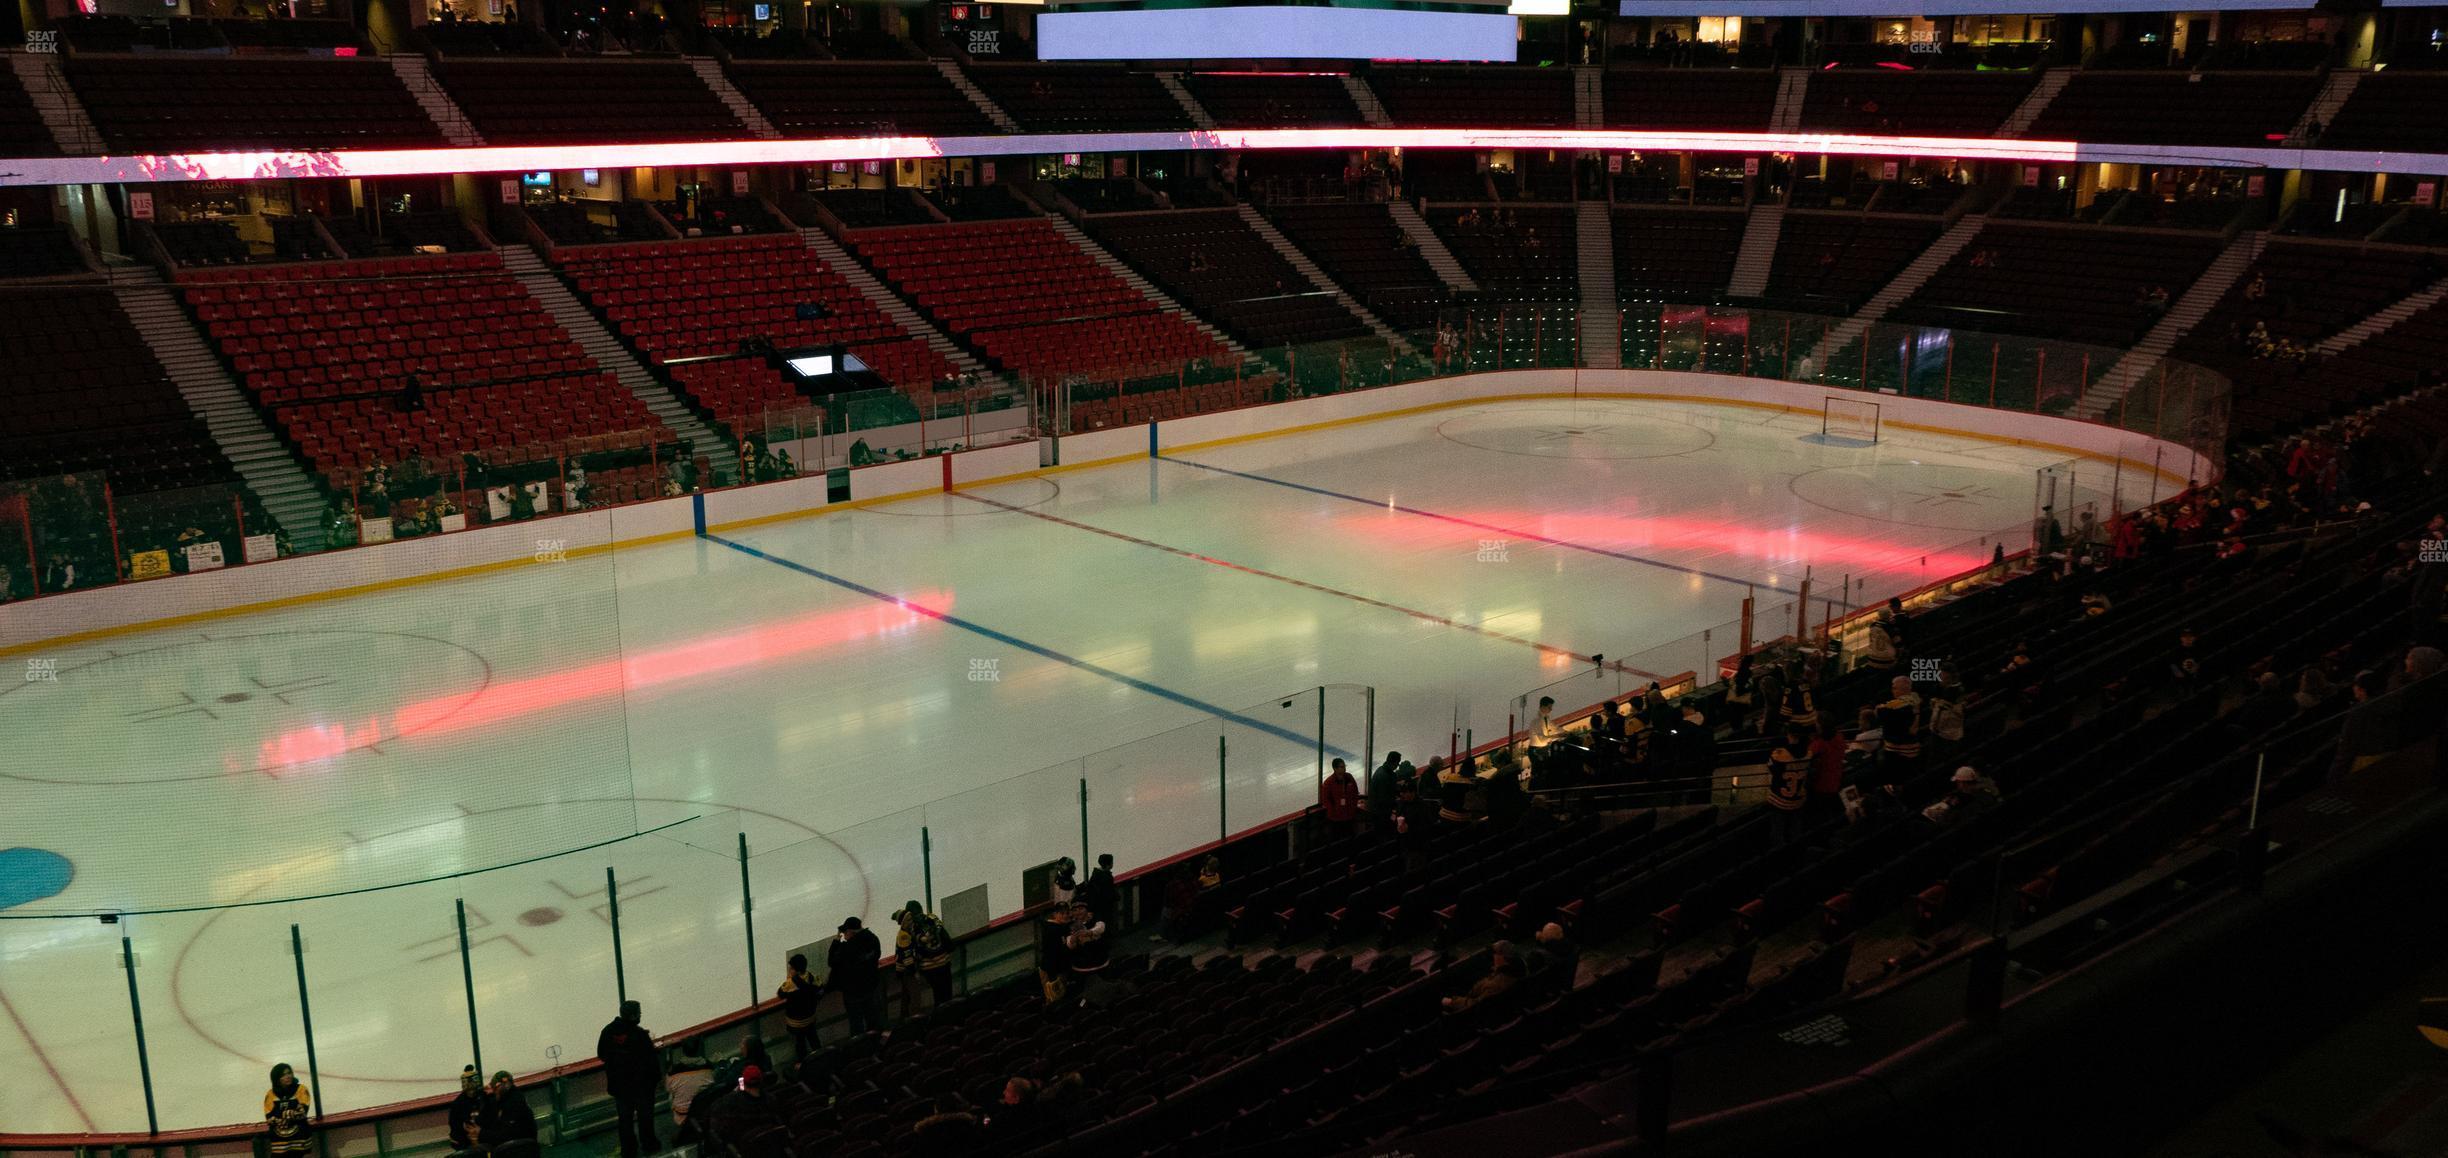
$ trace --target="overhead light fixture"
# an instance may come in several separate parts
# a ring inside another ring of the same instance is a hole
[[[1515,16],[1561,16],[1569,14],[1570,0],[1511,0],[1508,13]]]

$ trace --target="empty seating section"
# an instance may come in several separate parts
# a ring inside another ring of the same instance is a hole
[[[1200,314],[1250,344],[1272,346],[1349,337],[1368,332],[1363,323],[1300,273],[1232,210],[1198,210],[1092,218],[1088,225],[1098,241]]]
[[[88,272],[78,250],[78,242],[67,227],[51,225],[27,225],[14,227],[0,227],[0,278],[36,277],[81,274]]]
[[[1568,126],[1574,123],[1573,73],[1567,69],[1441,68],[1378,69],[1367,80],[1395,125],[1405,127],[1499,127]]]
[[[1339,77],[1304,75],[1260,75],[1225,73],[1197,73],[1185,75],[1182,81],[1218,125],[1228,127],[1356,127],[1366,123]]]
[[[243,57],[152,55],[65,58],[63,71],[109,146],[122,151],[183,152],[277,147],[345,149],[444,146],[445,138],[384,60]]]
[[[745,341],[762,340],[779,349],[845,344],[895,387],[919,390],[955,372],[948,360],[905,332],[796,237],[786,235],[685,242],[626,244],[555,251],[554,261],[582,295],[643,355],[655,362],[733,354]],[[732,392],[729,403],[701,394],[697,399],[726,424],[742,412],[732,404],[752,396]],[[732,380],[769,386],[786,383],[777,370],[762,376],[738,369]],[[759,407],[803,405],[807,402],[768,391],[753,396]],[[675,375],[693,386],[706,372],[686,372]]]
[[[852,231],[842,239],[859,257],[945,330],[1006,369],[1039,377],[1175,365],[1196,358],[1221,359],[1226,349],[1179,314],[1167,312],[1038,219]]]
[[[174,261],[181,266],[202,266],[240,264],[252,260],[252,249],[240,236],[235,223],[223,220],[199,220],[186,222],[159,222],[148,227]]]
[[[491,253],[189,273],[182,281],[186,301],[249,391],[316,470],[327,473],[415,456],[451,455],[614,432],[660,431],[659,422],[638,399],[592,361]],[[407,408],[400,398],[413,381],[421,383],[422,405]]]
[[[1860,214],[1787,211],[1778,240],[1766,296],[1779,305],[1833,313],[1851,313],[1937,239],[1944,226],[1934,219]]]
[[[951,135],[986,135],[998,131],[985,114],[932,65],[918,62],[733,62],[728,69],[729,79],[787,136]]]
[[[1403,329],[1424,329],[1434,325],[1436,310],[1446,295],[1444,285],[1382,203],[1329,203],[1276,206],[1266,212],[1279,228],[1346,291],[1354,295],[1390,325]]]
[[[2309,359],[2280,347],[2290,345],[2301,350],[2350,327],[2439,278],[2442,267],[2439,257],[2423,250],[2274,239],[2251,268],[2175,349],[2175,357],[2212,367],[2231,378],[2238,426],[2258,432],[2322,417],[2406,384],[2426,366],[2437,366],[2442,351],[2422,341],[2424,325],[2438,322],[2418,316],[2332,358]]]
[[[2316,75],[2291,73],[2194,73],[2087,71],[2076,73],[2024,135],[2033,139],[2183,145],[2267,145],[2286,137],[2316,94],[2320,81]]]
[[[114,489],[123,494],[225,482],[233,477],[227,462],[109,291],[46,286],[0,290],[0,432],[0,480],[15,480],[97,470],[106,471]]]
[[[438,79],[490,144],[566,144],[746,138],[748,132],[688,65],[675,61],[483,61],[451,60],[435,70]]]
[[[1985,137],[1998,128],[2032,89],[2036,76],[2029,73],[1990,73],[1940,70],[1904,73],[1882,70],[1813,72],[1805,92],[1801,123],[1803,129],[1840,132]]]
[[[1516,298],[1544,301],[1578,301],[1577,225],[1572,208],[1517,206],[1504,208],[1433,209],[1426,218],[1484,290]]]
[[[2448,152],[2448,117],[2440,113],[2448,107],[2448,72],[2389,70],[2365,75],[2329,125],[2319,135],[2316,144],[2325,148],[2383,150],[2434,153]]]
[[[24,157],[57,155],[59,149],[47,125],[13,70],[0,68],[0,156]]]
[[[968,68],[968,77],[1025,129],[1038,132],[1085,131],[1175,130],[1193,128],[1186,112],[1153,75],[1097,65],[986,64]]]
[[[848,228],[932,223],[939,219],[929,211],[916,192],[905,188],[894,187],[877,189],[842,189],[803,193],[789,208],[795,220],[804,225],[816,225],[826,213]],[[820,206],[823,214],[806,211]]]
[[[1748,214],[1735,210],[1614,210],[1612,224],[1617,293],[1625,301],[1701,304],[1713,301],[1726,289],[1747,226]]]
[[[1644,130],[1699,129],[1759,132],[1768,129],[1780,81],[1773,70],[1637,70],[1609,72],[1604,79],[1603,117],[1607,127]]]
[[[2141,298],[2146,289],[2164,288],[2172,298],[2181,294],[2220,251],[2221,240],[2214,236],[1991,223],[1893,315],[1894,320],[2056,338],[2122,348],[2138,340],[2157,315]]]

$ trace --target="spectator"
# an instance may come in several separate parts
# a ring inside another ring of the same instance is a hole
[[[794,1044],[796,1057],[802,1060],[812,1055],[819,1046],[816,1025],[822,986],[809,970],[809,963],[804,954],[794,954],[788,959],[786,977],[777,990],[777,997],[781,999],[785,1026]]]
[[[462,1067],[459,1092],[447,1109],[447,1137],[454,1157],[481,1153],[476,1140],[481,1131],[480,1118],[482,1111],[485,1091],[481,1076],[473,1064]]]
[[[1971,766],[1958,767],[1952,777],[1950,793],[1924,810],[1923,815],[1936,824],[1947,826],[1974,819],[1994,808],[2001,801],[1996,786]]]
[[[947,1097],[935,1100],[929,1107],[930,1112],[913,1126],[911,1135],[915,1153],[925,1158],[962,1156],[979,1153],[985,1138],[980,1117],[964,1108],[956,1099]]]
[[[697,1131],[689,1125],[692,1104],[714,1080],[714,1067],[705,1054],[703,1038],[692,1037],[683,1042],[672,1059],[665,1085],[674,1122],[679,1131],[675,1138],[676,1144],[695,1138]]]
[[[314,1148],[313,1131],[309,1120],[312,1102],[309,1092],[298,1080],[291,1065],[281,1062],[270,1070],[270,1087],[262,1101],[268,1134],[265,1151],[274,1158],[292,1158],[310,1153]]]
[[[2282,679],[2276,672],[2264,671],[2255,680],[2254,691],[2243,700],[2237,711],[2244,727],[2251,729],[2264,729],[2288,720],[2295,714],[2294,698],[2285,688]]]
[[[1510,991],[1524,976],[1523,965],[1510,941],[1499,940],[1490,947],[1493,958],[1489,972],[1476,982],[1466,994],[1445,997],[1440,1004],[1449,1013],[1461,1013]]]
[[[1893,668],[1897,660],[1897,648],[1886,617],[1883,613],[1871,621],[1866,633],[1864,649],[1864,661],[1866,666],[1875,670],[1888,670]]]
[[[1040,1086],[1036,1081],[1023,1077],[1013,1077],[1006,1081],[997,1103],[989,1111],[983,1122],[990,1138],[1006,1140],[1023,1136],[1034,1130],[1042,1121],[1042,1112],[1039,1102]]]
[[[849,917],[838,926],[836,940],[828,949],[828,987],[841,994],[849,1030],[853,1037],[882,1030],[884,1020],[880,987],[881,944],[874,933],[865,929],[858,917]]]
[[[1674,775],[1697,783],[1713,779],[1717,764],[1717,743],[1715,731],[1707,722],[1696,697],[1686,697],[1681,707],[1680,722],[1672,734],[1678,754]]]
[[[1039,927],[1037,960],[1042,993],[1049,1006],[1058,1006],[1067,1001],[1071,992],[1069,933],[1074,906],[1067,904],[1057,904],[1050,909]]]
[[[1483,778],[1483,793],[1487,815],[1500,826],[1516,823],[1528,809],[1530,798],[1525,788],[1525,781],[1529,774],[1529,764],[1526,757],[1516,756],[1508,751],[1500,751],[1490,756],[1490,771]]]
[[[1086,904],[1074,904],[1065,943],[1068,954],[1068,969],[1072,985],[1070,999],[1084,1005],[1090,983],[1108,964],[1109,948],[1106,939],[1107,925]]]
[[[1747,652],[1739,657],[1736,671],[1729,682],[1724,701],[1737,733],[1747,724],[1749,710],[1755,702],[1756,680],[1753,654]]]
[[[736,1091],[714,1105],[711,1134],[726,1143],[730,1150],[744,1158],[763,1158],[767,1155],[781,1153],[783,1148],[778,1136],[768,1137],[760,1144],[759,1137],[775,1135],[787,1125],[782,1112],[765,1091],[769,1076],[760,1066],[750,1065],[741,1070]]]
[[[2334,782],[2377,761],[2394,743],[2398,732],[2399,700],[2387,695],[2387,679],[2374,669],[2357,673],[2351,684],[2352,705],[2345,715],[2329,773],[2329,779]]]
[[[1474,822],[1477,818],[1470,809],[1469,795],[1478,784],[1464,764],[1444,765],[1441,758],[1431,758],[1431,769],[1435,770],[1434,779],[1437,795],[1437,818],[1442,824],[1461,825]]]
[[[508,1070],[496,1071],[486,1090],[478,1140],[485,1153],[495,1158],[533,1158],[540,1153],[537,1127],[533,1111]]]
[[[1555,705],[1554,698],[1544,696],[1539,700],[1535,718],[1529,730],[1528,745],[1533,751],[1542,751],[1560,737],[1560,730],[1552,718]]]
[[[896,969],[903,977],[903,1018],[910,1016],[912,981],[922,979],[933,997],[934,1005],[940,1006],[950,1001],[952,996],[951,960],[952,952],[951,939],[941,921],[918,901],[909,900],[895,918],[900,928],[896,942]]]
[[[1922,699],[1912,688],[1908,679],[1900,676],[1890,679],[1891,698],[1877,708],[1881,748],[1880,783],[1890,792],[1920,771],[1922,750]]]
[[[1796,725],[1788,729],[1784,739],[1769,752],[1767,770],[1767,803],[1770,809],[1770,829],[1772,842],[1779,846],[1790,843],[1803,832],[1805,808],[1809,799],[1811,767],[1809,733]]]
[[[1222,882],[1222,873],[1220,857],[1211,853],[1203,862],[1199,871],[1198,886],[1202,894],[1220,886]]]
[[[1372,820],[1372,827],[1381,834],[1391,835],[1396,801],[1398,796],[1396,773],[1402,762],[1401,753],[1390,751],[1383,762],[1369,774],[1366,789],[1366,804]]]
[[[1807,684],[1798,678],[1787,684],[1783,693],[1780,715],[1785,725],[1810,730],[1817,726],[1818,714],[1814,698]]]
[[[1160,943],[1185,939],[1192,926],[1200,891],[1195,874],[1187,870],[1172,873],[1164,891],[1158,932],[1152,938]]]
[[[1360,812],[1360,792],[1357,784],[1342,758],[1332,760],[1332,770],[1320,784],[1320,806],[1330,837],[1336,839],[1348,838],[1356,831]]]
[[[2308,667],[2300,674],[2293,697],[2296,710],[2300,712],[2313,710],[2329,699],[2336,691],[2324,668],[2317,664]]]
[[[1538,950],[1543,952],[1549,960],[1549,966],[1554,972],[1559,990],[1572,988],[1578,972],[1581,949],[1560,923],[1550,922],[1541,927],[1535,938]]]
[[[1067,856],[1056,861],[1051,883],[1051,900],[1059,906],[1067,908],[1075,896],[1078,886],[1076,875],[1076,864]]]
[[[2177,649],[2169,664],[2169,678],[2177,691],[2190,690],[2198,681],[2201,667],[2197,633],[2188,625],[2180,630]]]
[[[606,1090],[615,1105],[618,1140],[622,1158],[659,1152],[662,1146],[653,1122],[653,1104],[663,1078],[660,1061],[651,1035],[641,1027],[642,1007],[638,1001],[622,1001],[618,1015],[600,1031],[596,1055],[603,1068]]]
[[[1118,914],[1119,891],[1113,872],[1114,857],[1109,852],[1097,857],[1097,867],[1080,889],[1074,902],[1086,904],[1100,922],[1114,920]]]
[[[1765,738],[1780,734],[1782,727],[1781,713],[1784,699],[1786,674],[1780,664],[1768,663],[1761,668],[1756,683],[1760,714],[1757,733]]]
[[[2389,680],[2389,690],[2394,691],[2414,684],[2440,672],[2448,663],[2448,655],[2437,648],[2425,645],[2419,645],[2409,649],[2404,657],[2401,670]]]

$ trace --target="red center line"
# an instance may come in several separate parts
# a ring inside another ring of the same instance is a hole
[[[62,1092],[68,1103],[83,1123],[86,1133],[95,1132],[97,1128],[94,1121],[78,1099],[74,1089],[65,1079],[43,1049],[39,1041],[8,999],[4,990],[0,992],[0,1010],[5,1012],[47,1073]]]
[[[1524,637],[1327,586],[1054,515],[955,490],[954,495],[978,503],[1227,569],[1412,617],[1422,621],[1469,632],[1534,649],[1546,655],[1587,662],[1589,657]],[[1620,660],[1606,663],[1605,669],[1661,681],[1667,677],[1623,664]]]

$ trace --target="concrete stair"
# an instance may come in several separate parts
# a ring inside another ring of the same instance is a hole
[[[689,445],[690,453],[708,456],[719,464],[731,453],[732,444],[707,425],[636,359],[586,306],[551,267],[529,246],[513,245],[497,249],[508,269],[600,367],[611,373],[659,419]]]
[[[2385,308],[2314,345],[2314,351],[2323,356],[2332,356],[2367,341],[2418,313],[2429,309],[2448,297],[2448,279],[2444,279]]]
[[[908,333],[925,341],[929,347],[952,361],[963,373],[977,375],[979,382],[1004,390],[1016,389],[1001,373],[989,370],[977,357],[954,341],[855,258],[832,237],[819,228],[803,227],[799,232],[804,244],[861,292],[872,303]]]
[[[1480,288],[1473,278],[1412,204],[1399,198],[1387,203],[1389,211],[1396,223],[1412,240],[1418,252],[1448,289],[1458,292],[1477,292]]]
[[[1787,67],[1780,69],[1777,97],[1772,111],[1769,131],[1777,133],[1799,133],[1801,116],[1810,73],[1808,69]]]
[[[1380,338],[1404,355],[1416,355],[1416,349],[1395,330],[1335,282],[1287,237],[1251,205],[1242,202],[1236,212],[1250,228],[1269,243],[1297,271],[1319,288],[1332,294],[1337,302],[1366,325]]]
[[[1765,295],[1785,214],[1784,205],[1755,204],[1750,211],[1736,261],[1725,293],[1732,298],[1756,298]]]
[[[1575,83],[1575,126],[1584,129],[1599,129],[1604,127],[1603,68],[1593,65],[1579,65],[1574,67]]]
[[[400,53],[387,57],[391,68],[449,142],[457,147],[477,147],[485,144],[484,139],[464,113],[434,79],[423,56],[411,53]]]
[[[1621,316],[1619,311],[1610,203],[1603,201],[1581,201],[1576,207],[1578,273],[1581,297],[1579,316],[1579,360],[1583,367],[1621,369]]]
[[[1156,74],[1158,80],[1190,119],[1194,126],[1203,130],[1217,129],[1217,124],[1209,112],[1182,83],[1178,73],[1161,72]]]
[[[1847,320],[1830,329],[1817,346],[1805,357],[1807,366],[1824,367],[1829,357],[1866,333],[1870,327],[1919,290],[1940,269],[1949,263],[1987,223],[1984,215],[1966,214],[1949,227],[1930,247],[1912,261]]]
[[[690,67],[709,88],[755,137],[762,139],[781,139],[783,135],[744,94],[731,83],[718,60],[702,57],[689,59]]]
[[[2051,69],[2043,72],[2035,86],[1992,134],[1996,138],[2018,138],[2024,135],[2071,79],[2073,69]]]
[[[1365,124],[1371,127],[1391,127],[1394,122],[1372,90],[1363,79],[1345,72],[1340,79],[1345,89],[1360,113]]]
[[[1000,130],[1009,133],[1018,133],[1023,131],[1019,123],[968,78],[954,60],[937,58],[933,63],[937,70]]]
[[[2328,74],[2320,91],[2291,130],[2283,144],[2288,147],[2304,147],[2314,144],[2318,131],[2315,126],[2323,129],[2334,122],[2339,111],[2351,97],[2367,73],[2360,70],[2338,69]]]
[[[1163,309],[1193,322],[1198,329],[1225,345],[1236,356],[1247,357],[1249,352],[1247,348],[1173,298],[1101,246],[1071,221],[1057,214],[1049,214],[1047,219],[1058,233],[1106,269]]]
[[[281,442],[159,272],[148,266],[114,266],[108,277],[118,299],[192,411],[202,420],[218,447],[300,553],[323,547],[323,517],[328,501],[305,466]]]
[[[108,152],[101,134],[59,70],[56,54],[6,53],[11,67],[61,152],[71,156],[101,155]]]
[[[2075,407],[2074,416],[2089,419],[2105,414],[2169,354],[2236,284],[2266,246],[2268,233],[2260,231],[2240,231],[2134,347],[2124,353],[2087,388]]]

